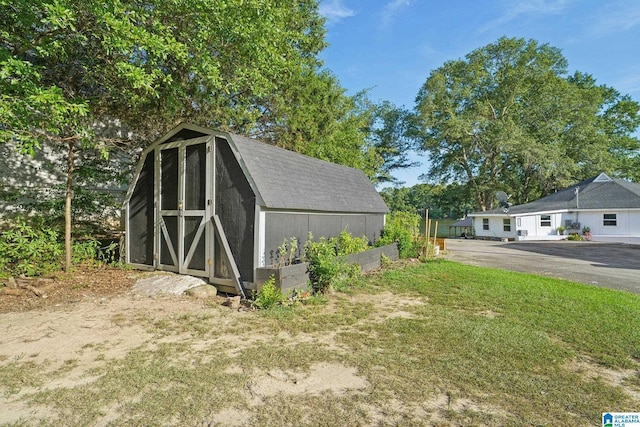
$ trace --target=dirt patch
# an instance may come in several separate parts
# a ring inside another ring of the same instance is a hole
[[[321,363],[312,366],[308,372],[296,372],[277,370],[272,371],[251,381],[247,386],[247,390],[251,397],[254,405],[259,404],[263,399],[280,394],[299,396],[306,395],[317,395],[327,392],[338,394],[343,394],[349,391],[365,389],[369,385],[367,380],[357,375],[356,369],[336,364]]]
[[[38,289],[43,289],[42,294],[38,296],[33,291],[25,290],[10,294],[2,291],[8,289],[0,286],[0,313],[32,310],[72,304],[82,301],[92,301],[124,294],[130,292],[134,283],[143,273],[115,268],[105,265],[82,265],[76,267],[72,273],[58,273],[41,282],[35,281],[34,286]]]
[[[612,386],[619,387],[636,400],[640,402],[640,389],[631,387],[624,387],[627,381],[638,376],[638,371],[634,369],[622,370],[617,370],[609,369],[586,359],[573,360],[564,367],[569,371],[588,379],[599,379]]]

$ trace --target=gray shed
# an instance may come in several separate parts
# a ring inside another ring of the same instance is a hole
[[[164,270],[206,278],[222,290],[243,293],[245,289],[256,289],[254,279],[257,268],[268,266],[276,261],[277,251],[284,239],[298,238],[302,247],[310,231],[315,238],[337,236],[343,229],[355,236],[366,235],[373,243],[380,235],[388,208],[363,171],[316,159],[237,135],[186,124],[182,124],[152,144],[143,151],[124,203],[126,236],[125,253],[127,263],[139,268]]]

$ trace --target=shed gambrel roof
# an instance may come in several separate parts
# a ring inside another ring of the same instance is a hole
[[[206,135],[217,136],[227,139],[257,198],[257,203],[265,208],[295,211],[306,211],[356,213],[386,213],[390,210],[363,171],[314,158],[258,141],[247,137],[188,124],[181,124],[151,145],[148,150],[160,144],[186,138],[193,138]]]
[[[640,184],[634,183],[619,179],[611,179],[604,172],[597,176],[583,181],[530,203],[511,206],[507,215],[511,216],[541,212],[547,212],[577,210],[635,209],[640,209]],[[505,215],[502,209],[496,209],[483,212],[474,213],[474,216],[485,215]]]
[[[266,208],[291,210],[369,213],[385,213],[389,211],[381,197],[363,171],[317,159],[234,134],[229,134],[232,143],[240,155],[241,166],[250,176]]]

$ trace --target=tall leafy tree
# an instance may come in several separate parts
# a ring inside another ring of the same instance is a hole
[[[596,84],[592,77],[583,73],[567,74],[567,62],[558,49],[532,40],[501,38],[497,42],[471,52],[463,59],[448,62],[431,73],[416,97],[416,112],[419,128],[414,135],[424,151],[431,155],[430,178],[465,183],[471,190],[478,208],[484,210],[492,207],[495,192],[500,189],[509,192],[514,203],[524,203],[580,179],[605,171],[628,178],[634,173],[632,167],[638,160],[639,140],[632,135],[640,123],[638,103],[606,86]]]
[[[286,123],[293,119],[283,110],[271,116],[264,113],[273,110],[273,95],[290,93],[299,86],[320,92],[310,100],[318,103],[326,91],[344,106],[339,114],[327,118],[327,130],[321,131],[315,141],[334,139],[332,147],[338,149],[341,135],[354,151],[365,147],[359,124],[346,126],[357,107],[340,91],[336,81],[322,87],[329,79],[319,72],[320,62],[316,54],[325,46],[323,18],[318,14],[316,0],[285,2],[274,0],[162,0],[97,2],[90,0],[0,0],[0,142],[14,141],[22,152],[33,153],[45,145],[54,145],[65,150],[67,178],[65,203],[67,256],[66,267],[70,267],[71,211],[74,176],[80,151],[93,150],[106,156],[112,147],[138,141],[150,141],[182,120],[246,134],[255,133],[265,126],[261,121],[264,115],[272,123]],[[355,166],[364,167],[365,160],[358,159]],[[293,107],[302,105],[307,100],[301,98]],[[293,126],[283,135],[291,138]],[[348,152],[332,156],[348,158]],[[343,126],[334,126],[335,120],[342,121]],[[315,115],[318,122],[326,118]],[[110,132],[115,127],[121,132]]]
[[[394,182],[398,181],[392,176],[393,171],[419,165],[410,159],[410,153],[415,147],[415,143],[410,137],[415,126],[415,116],[409,111],[402,107],[398,107],[387,101],[371,105],[371,120],[369,130],[369,142],[382,159],[382,164],[378,171],[377,182]]]
[[[447,185],[439,184],[420,183],[410,187],[387,187],[381,190],[380,193],[386,204],[392,212],[402,211],[414,214],[423,214],[426,208],[429,210],[429,216],[432,218],[460,218],[471,209],[473,205],[473,201],[466,186],[456,183],[452,183]]]
[[[308,69],[293,77],[293,83],[272,94],[263,102],[264,112],[255,125],[254,135],[275,145],[307,155],[329,161],[361,169],[371,178],[375,177],[384,160],[368,142],[368,130],[372,115],[372,108],[364,92],[348,97],[335,76],[327,70]]]

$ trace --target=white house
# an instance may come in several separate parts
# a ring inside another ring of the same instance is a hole
[[[559,232],[558,227],[565,227],[566,233],[575,232],[581,233],[586,226],[590,229],[593,241],[631,243],[640,244],[640,184],[612,178],[603,173],[595,177],[584,181],[530,203],[470,214],[473,221],[475,235],[480,238],[486,238],[524,240],[558,240],[567,238]]]

